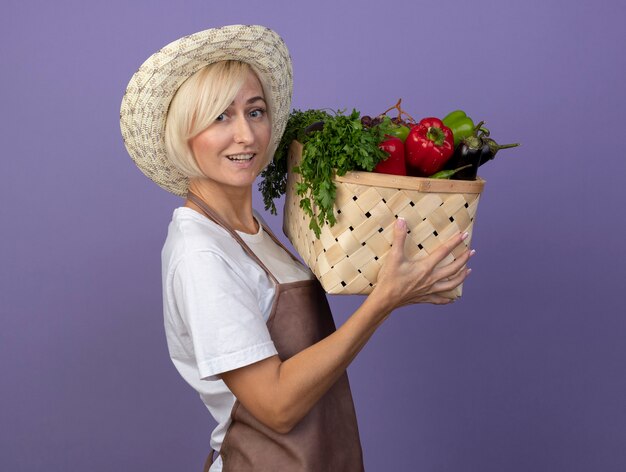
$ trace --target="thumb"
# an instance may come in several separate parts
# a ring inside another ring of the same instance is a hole
[[[404,256],[404,251],[405,243],[407,232],[407,226],[405,218],[398,217],[394,225],[394,235],[392,245],[391,252],[395,257],[400,258]]]

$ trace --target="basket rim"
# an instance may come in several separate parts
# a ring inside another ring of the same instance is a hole
[[[473,194],[480,194],[484,187],[485,181],[478,177],[476,181],[459,180],[437,179],[376,173],[363,171],[351,171],[342,176],[335,176],[334,180],[338,182],[398,189],[405,190],[413,190],[425,193],[450,193]]]
[[[437,179],[419,177],[407,176],[361,171],[350,171],[342,176],[335,175],[334,179],[336,182],[392,188],[407,190],[413,190],[428,193],[449,193],[480,194],[484,188],[486,181],[479,177],[475,181],[461,180]],[[302,155],[303,145],[299,141],[293,140],[290,151]]]

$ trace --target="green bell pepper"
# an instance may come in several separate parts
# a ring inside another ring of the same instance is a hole
[[[455,148],[459,145],[462,140],[472,135],[475,127],[471,118],[467,116],[465,112],[461,110],[455,110],[447,115],[443,120],[444,125],[451,129],[453,134]]]
[[[382,130],[383,134],[401,139],[404,143],[410,131],[409,127],[402,124],[396,123],[391,119],[387,116],[384,116],[379,124],[375,125]]]

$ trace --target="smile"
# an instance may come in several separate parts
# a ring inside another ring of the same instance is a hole
[[[252,159],[255,155],[256,154],[250,153],[246,154],[238,154],[234,155],[226,156],[229,160],[234,161],[240,162],[243,161],[248,161]]]

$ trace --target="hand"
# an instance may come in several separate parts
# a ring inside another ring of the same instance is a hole
[[[475,251],[466,250],[454,261],[446,265],[438,266],[443,259],[455,249],[467,237],[467,233],[460,234],[451,238],[426,257],[418,260],[408,258],[405,251],[406,232],[406,222],[399,217],[394,228],[394,238],[392,247],[387,255],[385,262],[379,271],[377,284],[371,295],[380,296],[380,300],[387,308],[389,312],[396,308],[406,305],[420,303],[447,304],[454,300],[441,294],[453,289],[460,285],[472,270],[465,267],[469,258]]]

